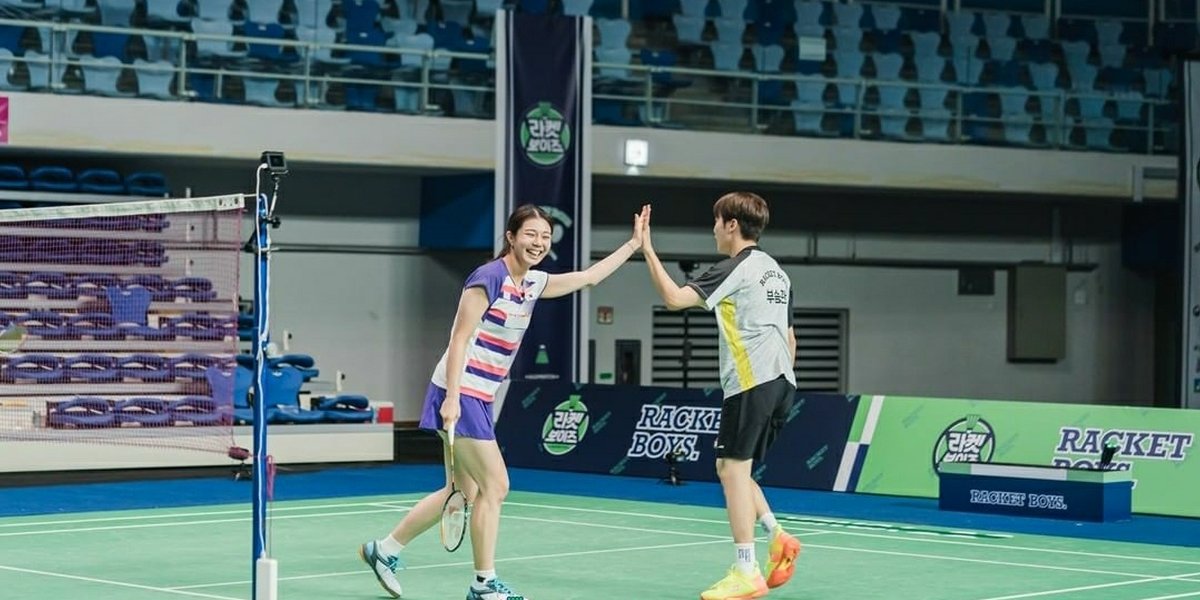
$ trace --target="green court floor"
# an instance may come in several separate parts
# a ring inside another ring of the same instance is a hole
[[[1014,600],[1033,597],[1060,600],[1162,600],[1200,597],[1200,549],[1021,535],[1002,535],[814,519],[789,514],[788,524],[805,545],[791,584],[770,593],[769,598],[804,600]],[[155,600],[173,598],[249,599],[249,505],[201,507],[0,519],[0,598],[39,599]],[[728,567],[734,555],[721,509],[514,492],[505,508],[497,569],[502,578],[533,600],[648,600],[693,599]],[[279,596],[283,599],[363,599],[387,597],[355,554],[359,543],[388,531],[416,496],[390,496],[279,503],[271,511],[271,553],[280,563]],[[450,555],[442,549],[435,530],[428,533],[404,551],[408,567],[401,575],[406,598],[416,600],[462,599],[472,573],[469,545]]]

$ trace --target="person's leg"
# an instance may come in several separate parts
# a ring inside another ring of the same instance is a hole
[[[445,486],[429,494],[412,507],[391,533],[390,538],[401,546],[405,546],[418,536],[439,523],[443,506],[451,492],[449,466],[449,450],[445,443],[445,434],[442,432],[444,457],[444,462],[447,466],[446,481]],[[465,472],[461,465],[456,465],[458,487],[464,494],[470,504],[477,494],[477,485]],[[387,540],[380,540],[386,544]]]
[[[471,514],[470,531],[476,577],[467,597],[471,600],[507,600],[520,597],[497,577],[495,569],[495,556],[502,504],[509,490],[509,479],[505,463],[495,440],[478,440],[471,439],[456,444],[457,458],[467,473],[479,486]]]
[[[758,483],[753,481],[756,513],[769,539],[766,582],[769,588],[777,588],[788,582],[794,574],[795,561],[801,551],[801,545],[798,539],[784,530],[777,522],[771,510],[765,495]],[[765,386],[762,400],[767,404],[774,407],[769,423],[759,446],[756,450],[756,457],[760,460],[765,459],[766,454],[778,434],[786,423],[793,404],[795,389],[786,379],[781,378]]]
[[[725,399],[722,408],[720,429],[718,433],[716,470],[725,497],[727,514],[735,548],[735,563],[727,575],[701,594],[701,600],[743,600],[765,596],[768,589],[756,562],[754,544],[754,526],[756,518],[755,484],[752,477],[753,449],[757,445],[758,429],[754,424],[763,419],[748,392]]]

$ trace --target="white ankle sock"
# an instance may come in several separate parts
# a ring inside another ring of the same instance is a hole
[[[768,512],[761,516],[760,521],[762,528],[769,537],[778,525],[778,523],[772,512]]]
[[[755,554],[755,546],[753,543],[743,544],[735,544],[736,556],[736,565],[743,574],[750,574],[754,572],[756,563]]]
[[[483,571],[477,569],[476,574],[474,586],[480,589],[484,588],[486,583],[496,578],[496,571],[494,569]]]
[[[389,556],[394,556],[399,554],[405,546],[397,541],[389,534],[376,542],[380,553]]]

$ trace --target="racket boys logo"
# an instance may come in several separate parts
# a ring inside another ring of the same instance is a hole
[[[565,455],[575,449],[576,445],[582,441],[587,431],[590,419],[586,405],[580,401],[580,395],[571,395],[567,400],[557,405],[551,414],[547,416],[543,427],[542,438],[544,448],[549,454],[557,456]]]
[[[978,415],[969,415],[954,422],[943,431],[936,442],[933,451],[932,461],[935,473],[940,462],[991,462],[995,448],[995,434],[990,424]]]
[[[527,158],[536,165],[543,167],[551,167],[562,161],[570,147],[572,133],[561,112],[553,107],[549,102],[540,102],[525,113],[520,125],[519,140]]]
[[[716,436],[719,432],[721,407],[707,407],[658,404],[643,404],[641,412],[626,456],[630,458],[644,458],[659,459],[671,454],[677,456],[681,462],[697,462],[701,457],[699,436]]]

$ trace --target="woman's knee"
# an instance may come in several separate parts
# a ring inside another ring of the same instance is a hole
[[[487,482],[479,484],[478,495],[494,502],[502,502],[508,495],[510,488],[509,480],[506,474],[490,478]]]

